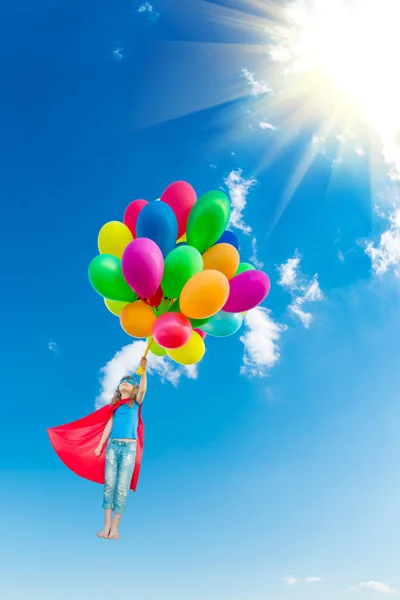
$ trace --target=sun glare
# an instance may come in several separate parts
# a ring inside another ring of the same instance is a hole
[[[398,74],[398,62],[400,54],[400,38],[398,24],[400,20],[400,0],[294,0],[286,4],[280,22],[266,30],[270,39],[269,52],[270,60],[284,70],[287,88],[291,83],[291,77],[296,77],[298,81],[313,74],[314,93],[319,82],[321,87],[330,81],[329,94],[337,95],[327,105],[331,111],[333,106],[341,118],[349,120],[355,114],[377,135],[385,161],[393,164],[396,172],[400,175],[400,153],[398,141],[400,130],[400,78]]]

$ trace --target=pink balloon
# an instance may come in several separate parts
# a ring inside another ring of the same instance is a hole
[[[189,341],[192,333],[192,328],[189,319],[180,313],[171,313],[164,313],[158,317],[153,326],[152,335],[157,344],[166,349],[173,349],[180,348]]]
[[[270,290],[270,282],[269,278],[264,272],[256,270],[250,270],[241,273],[230,280],[230,291],[228,299],[222,310],[226,312],[234,313],[238,313],[250,310],[260,304],[266,297]]]
[[[136,238],[136,224],[138,216],[143,207],[148,204],[148,201],[142,199],[138,199],[130,203],[126,210],[124,214],[124,220],[123,218],[124,223],[130,230],[134,238]]]
[[[195,328],[194,331],[200,335],[203,340],[205,339],[206,335],[207,334],[203,331],[197,328]]]
[[[196,192],[190,184],[184,181],[177,181],[168,186],[161,196],[161,201],[169,205],[176,217],[178,224],[178,239],[185,233],[187,221],[191,210],[197,199]]]
[[[151,298],[156,292],[160,285],[163,276],[164,268],[164,260],[160,249],[155,242],[147,238],[137,238],[128,244],[122,256],[122,269],[124,277],[129,286],[142,298]]]

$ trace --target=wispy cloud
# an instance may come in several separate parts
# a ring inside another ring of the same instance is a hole
[[[296,251],[295,256],[278,267],[279,277],[278,284],[289,292],[292,297],[292,301],[288,308],[289,312],[300,320],[307,329],[310,326],[313,319],[313,315],[304,309],[304,306],[310,303],[322,301],[323,294],[320,288],[318,278],[318,274],[315,274],[311,280],[303,275],[300,269],[301,256]]]
[[[151,19],[156,19],[159,15],[159,14],[155,9],[154,5],[150,2],[149,1],[145,1],[140,4],[136,12],[140,14],[145,14],[147,13]]]
[[[244,222],[244,212],[247,202],[247,197],[249,192],[257,182],[256,179],[252,178],[247,179],[242,176],[242,169],[238,169],[236,170],[232,170],[224,180],[224,183],[228,190],[231,199],[232,209],[230,223],[232,226],[242,231],[243,233],[250,234],[252,230],[251,227]]]
[[[243,68],[241,72],[247,81],[251,89],[251,94],[256,97],[262,94],[271,93],[272,91],[268,84],[263,81],[259,81],[255,78],[255,74],[251,73],[247,68]]]
[[[312,153],[315,155],[320,154],[325,155],[326,151],[326,143],[327,141],[325,137],[323,136],[318,135],[314,134],[311,139],[311,145]]]
[[[366,253],[371,260],[373,270],[376,275],[380,276],[386,273],[387,271],[392,270],[396,276],[400,276],[400,209],[395,207],[388,216],[378,211],[379,217],[387,219],[387,229],[381,234],[378,242],[368,241],[364,247]]]
[[[244,213],[247,203],[248,194],[254,187],[257,183],[256,179],[251,177],[247,179],[242,175],[242,169],[237,169],[231,171],[224,180],[224,182],[231,200],[232,211],[231,212],[230,225],[248,236],[252,233],[252,228],[244,221]],[[254,236],[252,239],[252,252],[251,261],[255,267],[261,269],[264,264],[258,259],[257,250],[257,241]]]
[[[121,47],[118,47],[113,50],[113,58],[117,61],[119,61],[123,59],[124,57]]]
[[[138,13],[151,12],[153,12],[153,8],[152,4],[149,3],[151,2],[143,2],[139,7],[137,10]]]
[[[277,131],[278,129],[279,128],[275,126],[270,123],[265,121],[261,121],[260,123],[259,121],[259,127],[264,130],[268,130]]]
[[[134,374],[145,351],[147,344],[143,341],[136,341],[131,344],[125,346],[118,351],[115,355],[101,370],[101,389],[96,401],[97,408],[109,402],[120,379],[127,374]],[[197,366],[186,367],[182,367],[168,358],[163,358],[150,354],[148,360],[147,371],[158,375],[162,382],[167,382],[175,386],[177,386],[181,377],[185,376],[191,379],[196,379],[198,375]]]
[[[241,368],[241,373],[251,376],[266,377],[270,369],[276,364],[280,357],[279,350],[279,342],[282,332],[286,330],[286,326],[275,322],[271,316],[271,311],[262,307],[258,307],[246,313],[244,323],[245,331],[240,340],[244,345],[244,349],[243,364]]]
[[[255,237],[253,237],[252,240],[252,254],[250,258],[250,262],[258,269],[262,269],[263,267],[263,263],[259,260],[258,255],[257,241]]]
[[[48,349],[49,351],[55,353],[53,354],[58,354],[58,347],[56,342],[52,340],[51,339],[48,343]]]
[[[284,263],[278,267],[280,278],[278,281],[278,285],[286,288],[290,290],[290,291],[297,290],[298,279],[299,275],[300,259],[299,255],[295,254],[295,256]]]
[[[378,593],[383,594],[393,594],[396,590],[392,588],[387,584],[379,582],[373,581],[361,583],[356,586],[350,587],[348,591],[350,592],[354,592],[369,591]]]
[[[285,583],[290,586],[292,586],[301,583],[318,583],[322,581],[322,578],[318,577],[297,578],[291,577],[293,576],[289,576],[284,578]]]

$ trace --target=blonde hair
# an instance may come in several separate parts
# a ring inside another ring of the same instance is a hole
[[[134,404],[138,394],[139,389],[139,385],[137,384],[136,380],[130,377],[130,376],[126,376],[132,379],[132,383],[133,387],[130,394],[130,399],[128,403],[127,403],[129,407],[133,407]],[[121,400],[121,393],[119,389],[119,385],[118,385],[113,395],[111,401],[111,405],[113,406],[114,405]]]

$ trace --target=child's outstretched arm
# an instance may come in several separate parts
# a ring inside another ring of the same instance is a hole
[[[147,360],[144,356],[141,360],[140,365],[144,370],[141,376],[138,394],[137,393],[136,401],[139,405],[140,404],[142,403],[146,392],[147,386],[146,370]]]

